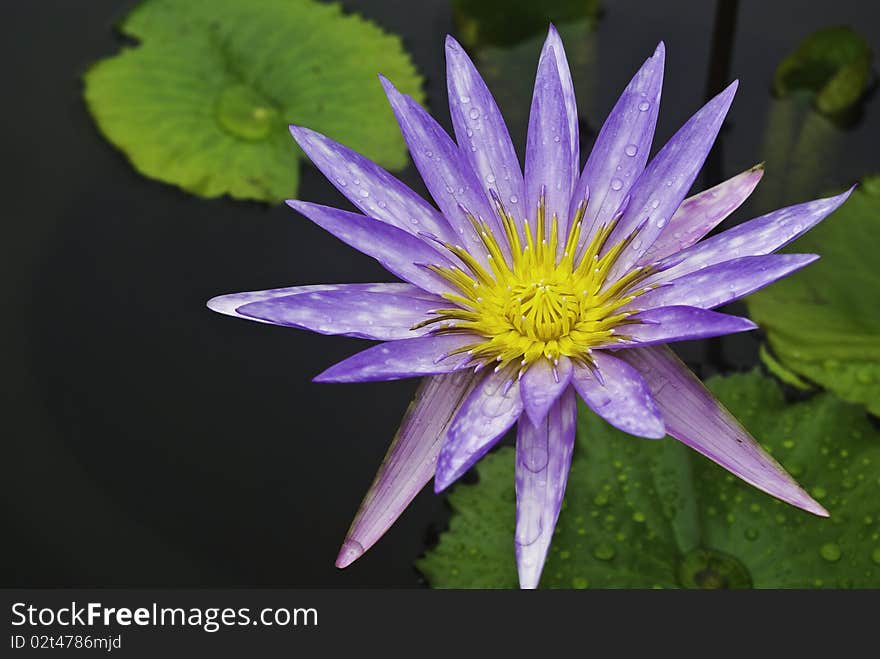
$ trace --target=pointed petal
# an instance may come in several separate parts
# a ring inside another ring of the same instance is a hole
[[[429,292],[440,293],[452,291],[450,284],[440,276],[425,268],[424,264],[450,266],[450,262],[426,242],[410,234],[392,226],[360,214],[298,200],[289,200],[287,204],[350,246],[376,259],[389,272]]]
[[[713,187],[684,200],[667,225],[660,233],[657,239],[639,260],[639,264],[650,263],[679,252],[697,242],[725,219],[747,199],[763,176],[764,168],[762,163]]]
[[[781,209],[748,221],[709,238],[669,258],[668,261],[681,261],[652,277],[650,281],[667,281],[701,269],[739,257],[767,255],[789,243],[813,227],[843,204],[851,193],[852,189],[833,197],[811,201]]]
[[[237,309],[249,303],[295,295],[339,290],[343,288],[364,293],[371,292],[411,297],[421,300],[437,300],[437,297],[413,285],[403,283],[392,282],[388,283],[327,284],[288,287],[228,294],[214,297],[207,302],[208,308],[222,314],[254,321],[270,323],[270,321],[243,315],[238,313]]]
[[[649,344],[701,339],[756,329],[757,325],[748,319],[707,310],[702,308],[687,306],[670,306],[651,309],[634,315],[629,319],[635,323],[623,326],[619,331],[621,340],[612,346],[618,348],[626,348]]]
[[[710,101],[687,121],[655,156],[630,190],[630,200],[617,226],[611,235],[607,244],[612,245],[625,238],[640,226],[639,235],[617,260],[609,276],[613,280],[631,269],[657,238],[683,200],[698,174],[723,122],[734,96],[737,86],[736,81]]]
[[[448,373],[458,369],[470,358],[466,355],[460,354],[449,355],[451,352],[475,342],[475,336],[455,334],[451,335],[432,335],[386,342],[360,352],[332,366],[314,378],[313,382],[330,383],[344,383],[394,380],[420,376]]]
[[[647,382],[662,413],[669,434],[720,465],[748,483],[781,500],[820,516],[828,516],[827,511],[807,494],[714,397],[684,364],[666,346],[653,346],[621,353],[622,357],[641,372]]]
[[[321,134],[303,127],[290,125],[290,131],[296,141],[313,163],[340,192],[365,214],[410,233],[427,232],[445,240],[453,240],[454,234],[445,218],[434,208],[411,189],[378,165],[361,155]]]
[[[541,422],[535,426],[526,418],[521,418],[518,425],[516,452],[516,494],[517,498],[515,545],[520,587],[530,589],[537,588],[559,514],[567,481],[575,439],[577,413],[576,398],[573,390],[568,386]]]
[[[549,230],[551,218],[556,215],[560,223],[567,222],[567,212],[572,190],[572,180],[573,176],[571,146],[565,101],[557,68],[557,61],[551,45],[543,52],[538,64],[528,128],[525,162],[526,205],[524,209],[525,219],[531,224],[533,236],[536,225],[537,207],[544,196],[546,226]]]
[[[417,337],[431,332],[431,326],[410,329],[416,324],[430,317],[430,311],[447,306],[443,298],[429,296],[415,287],[407,287],[420,292],[417,296],[391,292],[377,292],[365,291],[357,285],[337,285],[336,289],[273,297],[245,304],[236,309],[238,315],[274,324],[309,330],[324,334],[339,334],[362,338],[386,341]]]
[[[630,434],[642,437],[657,439],[665,436],[664,422],[659,410],[644,379],[632,366],[622,360],[603,351],[594,351],[592,355],[602,381],[586,366],[576,365],[573,372],[572,383],[576,391],[592,410],[610,424]]]
[[[433,476],[438,455],[449,426],[463,400],[469,394],[477,380],[469,371],[426,378],[422,381],[370,488],[363,500],[347,534],[336,561],[336,567],[345,568],[368,550],[390,527],[418,493]]]
[[[551,24],[548,30],[548,35],[542,48],[542,54],[552,52],[555,61],[565,108],[565,118],[570,142],[571,164],[571,180],[569,188],[571,191],[576,181],[580,165],[579,144],[579,126],[576,97],[569,65],[561,38],[555,26]],[[563,217],[567,215],[565,207],[562,211]]]
[[[463,404],[451,427],[438,459],[435,477],[435,492],[441,492],[461,476],[487,452],[520,417],[523,406],[518,382],[511,383],[511,373],[507,370],[499,372],[490,372],[474,389]]]
[[[572,365],[568,358],[563,356],[555,367],[548,359],[539,359],[527,369],[521,380],[521,392],[524,409],[534,425],[539,424],[547,414],[551,406],[568,386],[571,379]]]
[[[811,254],[771,254],[762,256],[748,256],[734,259],[704,268],[675,279],[656,289],[639,296],[627,307],[642,309],[681,305],[711,309],[748,295],[779,279],[784,277],[816,260],[819,256]]]
[[[446,45],[447,82],[450,110],[458,145],[486,190],[495,190],[509,212],[516,217],[522,217],[521,207],[524,199],[522,170],[511,140],[507,127],[491,93],[466,52],[451,36],[447,36]]]
[[[379,76],[407,144],[413,160],[434,200],[451,226],[458,240],[476,258],[485,263],[485,251],[473,227],[463,211],[462,206],[471,213],[486,220],[498,235],[503,235],[496,216],[489,204],[482,185],[464,154],[442,128],[415,100],[401,93],[384,77]]]
[[[605,121],[574,190],[568,214],[573,216],[579,203],[589,194],[589,201],[583,221],[584,227],[581,236],[581,244],[588,243],[598,228],[608,223],[620,207],[631,187],[643,171],[650,152],[659,109],[665,59],[665,46],[661,42],[626,87]]]

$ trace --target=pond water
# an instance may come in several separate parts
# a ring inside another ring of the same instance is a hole
[[[336,551],[416,385],[412,382],[330,386],[311,384],[310,377],[361,347],[360,342],[227,319],[205,309],[205,301],[217,293],[321,282],[382,281],[385,271],[284,207],[200,199],[141,176],[99,135],[81,100],[81,76],[87,65],[118,50],[113,24],[135,3],[104,0],[78,4],[57,0],[10,5],[0,45],[7,89],[16,91],[3,103],[7,282],[6,395],[8,403],[3,465],[4,585],[260,586],[407,587],[422,583],[411,563],[444,525],[447,513],[442,499],[424,491],[384,539],[346,572],[333,568]],[[810,113],[802,102],[775,100],[769,92],[775,66],[805,35],[829,25],[850,24],[880,51],[880,10],[877,5],[855,1],[746,3],[716,24],[716,4],[709,2],[629,2],[607,2],[593,31],[577,21],[559,22],[576,73],[585,153],[621,88],[661,38],[667,44],[667,72],[655,149],[729,77],[742,81],[737,99],[697,188],[707,187],[766,159],[763,187],[732,221],[843,187],[880,167],[880,105],[870,96],[850,124],[841,127]],[[401,35],[425,79],[429,107],[448,128],[442,38],[448,32],[461,36],[474,26],[463,1],[457,16],[445,0],[421,1],[417,12],[407,0],[343,0],[344,6]],[[491,82],[521,149],[540,34],[527,28],[516,44],[505,43],[503,27],[475,50],[492,68]],[[702,376],[757,364],[757,336],[739,335],[680,347],[681,354]],[[300,198],[342,206],[342,200],[313,167],[302,166]],[[423,190],[412,165],[399,175],[416,189]],[[507,2],[503,20],[514,22],[517,2]],[[788,146],[777,145],[779,130],[794,135]]]

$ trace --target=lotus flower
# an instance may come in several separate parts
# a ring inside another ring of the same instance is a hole
[[[755,329],[749,320],[713,311],[811,263],[815,254],[772,254],[835,210],[849,194],[788,206],[700,241],[746,199],[764,173],[759,165],[693,197],[685,198],[722,124],[736,90],[736,81],[707,103],[648,161],[659,105],[664,64],[662,42],[627,85],[602,128],[581,171],[575,95],[561,39],[552,25],[539,59],[529,122],[523,172],[496,102],[468,56],[451,36],[446,41],[448,93],[455,140],[413,100],[380,77],[412,156],[436,208],[368,159],[305,127],[290,126],[294,139],[317,166],[361,214],[292,199],[288,205],[354,248],[373,257],[405,283],[301,286],[219,296],[208,307],[236,317],[321,332],[382,341],[317,375],[315,382],[365,382],[416,377],[425,378],[345,539],[336,564],[345,568],[378,540],[432,476],[436,493],[451,485],[517,424],[515,546],[521,587],[537,587],[560,509],[574,445],[578,396],[605,421],[640,438],[674,437],[770,495],[822,517],[828,514],[760,447],[665,344]]]

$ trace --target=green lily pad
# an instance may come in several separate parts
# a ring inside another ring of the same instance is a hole
[[[774,91],[782,97],[795,90],[805,90],[815,94],[814,103],[817,109],[824,114],[835,115],[848,109],[858,102],[869,86],[871,70],[871,51],[866,41],[857,33],[848,27],[840,26],[821,30],[810,35],[800,43],[796,50],[784,59],[777,68],[774,78]]]
[[[121,22],[120,31],[138,44],[124,47],[119,54],[94,64],[85,75],[85,100],[103,135],[125,153],[138,172],[204,197],[229,196],[273,202],[296,195],[300,152],[286,128],[292,122],[323,132],[391,169],[403,168],[407,161],[405,146],[376,75],[379,71],[389,77],[399,88],[421,100],[421,80],[399,39],[357,15],[344,14],[339,6],[304,0],[144,0]]]
[[[745,484],[673,439],[643,440],[618,432],[584,407],[580,411],[577,443],[565,501],[540,585],[552,588],[725,588],[880,587],[880,433],[872,427],[861,408],[843,402],[825,392],[806,402],[787,404],[777,383],[754,372],[709,380],[709,386],[722,401],[831,512],[830,519],[821,519],[782,503]],[[447,532],[417,565],[434,588],[514,588],[517,583],[513,545],[514,517],[514,450],[503,448],[478,462],[479,483],[457,486],[448,498],[454,511]]]
[[[880,176],[867,179],[835,214],[794,243],[791,251],[819,253],[822,257],[813,265],[747,298],[750,315],[764,330],[775,361],[789,371],[832,391],[845,400],[865,405],[872,413],[880,415],[880,275],[876,263],[877,236],[880,231]]]

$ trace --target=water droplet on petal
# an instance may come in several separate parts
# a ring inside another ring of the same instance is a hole
[[[469,113],[470,119],[475,120],[479,118],[480,114],[479,110],[476,108],[472,108]]]
[[[460,101],[461,103],[466,104],[470,102],[470,97],[465,95],[461,96],[460,97]]]
[[[486,179],[487,183],[492,184],[496,182],[496,177],[492,174],[491,173],[486,176]]]
[[[618,178],[612,178],[610,184],[611,189],[616,191],[621,189],[623,186],[623,182]]]
[[[652,209],[655,209],[659,207],[659,200],[655,199],[650,202],[650,204]]]
[[[558,135],[557,134],[554,138],[554,142],[559,143],[561,140],[560,136]]]
[[[429,150],[425,150],[425,155],[429,158],[433,157],[433,151]]]
[[[452,186],[448,185],[447,184],[446,189],[447,193],[452,194],[454,193],[454,189]]]
[[[650,107],[650,103],[647,101],[643,101],[638,105],[638,109],[643,112],[647,111]]]
[[[518,199],[516,195],[512,195],[510,198],[510,202],[514,204],[518,202]]]
[[[638,146],[634,144],[628,144],[624,150],[626,155],[631,157],[635,156],[638,152]]]
[[[658,218],[655,223],[658,228],[663,228],[667,223],[667,219],[665,218]]]
[[[370,192],[366,189],[361,189],[360,194],[363,198],[369,197]]]

